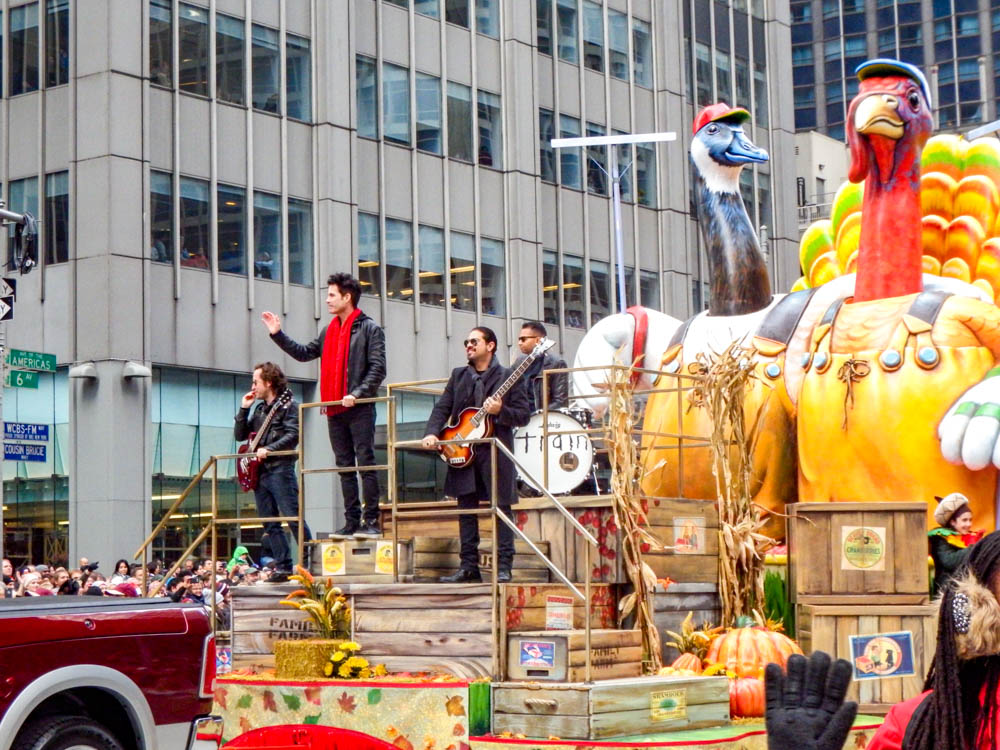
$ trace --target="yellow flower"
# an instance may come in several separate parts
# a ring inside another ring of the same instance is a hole
[[[345,663],[339,667],[337,672],[340,677],[345,678],[349,678],[352,672],[352,668],[347,665],[349,664]]]
[[[388,671],[384,664],[378,664],[374,669],[374,676],[384,676],[388,674]]]
[[[351,656],[345,663],[345,665],[353,669],[356,668],[365,668],[369,666],[369,662],[365,658],[358,656]]]
[[[373,675],[371,671],[367,666],[360,671],[359,676],[360,678],[365,679],[369,678]]]
[[[331,662],[327,662],[324,666],[324,674],[328,677],[332,675],[333,671],[333,665]]]
[[[361,650],[361,645],[357,643],[352,641],[348,641],[340,644],[340,650],[355,652]]]
[[[335,663],[343,661],[347,656],[345,652],[338,650],[331,655],[330,660],[331,662]]]

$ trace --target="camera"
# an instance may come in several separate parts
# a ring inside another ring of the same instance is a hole
[[[99,562],[94,562],[82,567],[82,572],[88,572],[92,573],[96,571],[99,567]]]

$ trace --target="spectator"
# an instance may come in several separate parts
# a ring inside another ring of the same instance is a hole
[[[131,576],[131,570],[128,561],[124,559],[119,559],[115,564],[114,571],[109,580],[109,584],[114,585],[127,581]]]
[[[16,596],[39,596],[38,590],[41,582],[41,576],[37,573],[28,571],[21,575],[19,587]]]

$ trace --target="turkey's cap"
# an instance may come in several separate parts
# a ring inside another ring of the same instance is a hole
[[[724,102],[719,102],[702,109],[695,118],[692,132],[695,134],[708,123],[726,119],[737,119],[741,122],[751,119],[751,115],[746,109],[738,107],[731,107]]]
[[[967,497],[961,493],[955,492],[943,497],[934,496],[939,501],[938,505],[934,512],[934,517],[938,524],[943,527],[947,525],[956,514],[959,511],[969,506],[969,501]]]
[[[857,66],[855,72],[860,82],[871,77],[901,75],[908,77],[919,85],[929,108],[932,108],[932,101],[929,84],[922,71],[912,64],[889,58],[876,58],[864,62]]]

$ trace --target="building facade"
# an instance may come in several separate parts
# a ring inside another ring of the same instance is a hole
[[[285,368],[300,399],[316,399],[317,364],[290,362],[268,339],[259,314],[275,310],[294,339],[309,340],[329,321],[323,302],[329,272],[353,270],[366,289],[360,307],[386,327],[390,383],[442,377],[465,357],[460,343],[472,326],[486,325],[498,332],[502,360],[508,360],[522,320],[543,318],[569,361],[589,324],[618,309],[607,152],[602,149],[552,149],[548,141],[559,136],[676,131],[676,143],[621,148],[626,299],[682,317],[705,307],[707,282],[688,190],[690,124],[698,107],[722,98],[752,111],[751,139],[771,152],[772,163],[744,173],[743,192],[752,219],[766,226],[775,289],[785,290],[798,275],[791,92],[772,73],[788,69],[790,28],[787,4],[710,0],[254,0],[3,0],[0,178],[10,210],[28,210],[40,217],[39,268],[19,280],[14,321],[5,325],[10,346],[56,355],[58,372],[41,375],[39,389],[5,388],[4,420],[49,426],[45,461],[4,461],[4,548],[16,560],[129,557],[210,455],[233,452],[232,419],[254,363],[270,359]],[[155,551],[170,559],[203,527],[211,496],[207,480],[172,517]],[[333,529],[340,502],[330,474],[306,479],[307,518],[316,531]],[[400,491],[404,499],[428,499],[443,467],[429,456],[408,456],[401,462]],[[332,465],[323,418],[311,413],[304,428],[309,467]],[[249,515],[253,500],[235,489],[232,466],[220,468],[218,487],[224,513]],[[405,434],[418,434],[432,401],[416,397],[399,406]],[[245,529],[224,542],[224,551],[236,538],[253,543],[260,529]]]

